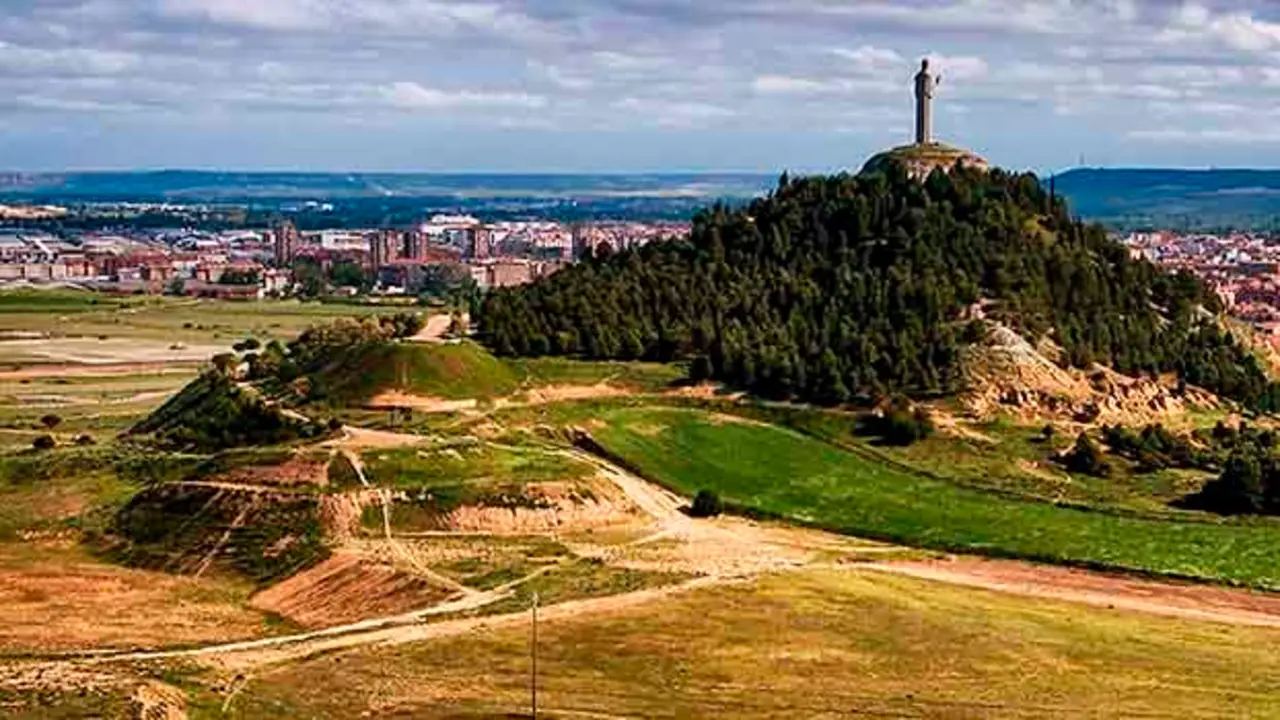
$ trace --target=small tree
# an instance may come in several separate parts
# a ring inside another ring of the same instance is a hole
[[[57,444],[56,440],[50,435],[45,434],[35,438],[32,443],[33,448],[37,450],[48,450],[56,448]]]
[[[706,518],[715,517],[721,515],[724,510],[723,503],[719,496],[715,492],[704,489],[698,492],[693,502],[689,513],[691,517],[700,518]]]
[[[1098,445],[1091,440],[1085,432],[1081,432],[1078,436],[1072,449],[1065,454],[1061,460],[1068,471],[1099,477],[1106,477],[1110,475],[1111,469]]]
[[[887,445],[902,446],[909,446],[930,436],[934,429],[932,420],[923,409],[917,409],[913,412],[897,409],[889,412],[886,416],[883,423],[883,440]]]
[[[164,294],[171,296],[183,296],[185,293],[185,280],[181,278],[173,278],[165,285]]]
[[[47,414],[40,418],[40,424],[48,430],[52,430],[62,423],[62,418],[55,414]]]

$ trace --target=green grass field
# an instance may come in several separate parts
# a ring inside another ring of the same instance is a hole
[[[1273,661],[1278,631],[1178,621],[871,574],[854,570],[778,574],[748,583],[702,590],[617,612],[542,623],[539,632],[539,698],[544,717],[678,717],[790,718],[799,717],[1276,717],[1280,667]],[[513,717],[528,710],[529,628],[518,625],[431,642],[321,656],[259,675],[230,703],[231,717],[346,718],[366,713],[425,718]],[[224,698],[195,692],[192,718],[219,718]]]
[[[1269,520],[1184,522],[1068,508],[1045,502],[1026,501],[955,485],[842,449],[781,427],[721,419],[693,410],[630,408],[605,412],[601,418],[609,424],[594,434],[607,448],[647,475],[687,495],[710,488],[741,508],[753,509],[849,533],[925,547],[1130,570],[1280,589],[1279,523]]]
[[[505,358],[501,361],[510,368],[515,377],[524,379],[524,384],[531,387],[555,385],[592,385],[604,382],[638,392],[659,392],[667,389],[673,384],[687,376],[686,368],[679,364],[636,362],[598,362],[549,357],[545,358]]]
[[[507,448],[472,442],[451,444],[434,448],[409,448],[367,451],[364,455],[366,477],[374,485],[411,489],[432,489],[463,484],[498,482],[519,484],[580,479],[590,476],[593,468],[574,459],[533,448]]]

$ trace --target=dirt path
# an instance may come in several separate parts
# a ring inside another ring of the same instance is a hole
[[[464,598],[479,595],[480,593],[434,571],[423,565],[393,536],[390,520],[391,492],[383,488],[376,488],[380,502],[386,543],[399,556],[412,567],[417,574],[455,593]],[[368,481],[365,473],[362,459],[359,453],[346,446],[339,450],[354,469],[361,484],[367,489],[375,489]]]
[[[1271,594],[1204,585],[1158,581],[1107,573],[1016,561],[954,558],[934,561],[888,562],[859,565],[863,569],[1031,597],[1068,601],[1099,607],[1194,620],[1249,626],[1280,627],[1280,594]]]
[[[435,315],[428,318],[422,329],[408,340],[419,343],[439,343],[443,342],[452,322],[451,315]],[[466,323],[466,316],[464,315],[464,326]]]
[[[52,671],[81,666],[183,659],[199,660],[215,667],[239,671],[336,650],[374,644],[394,645],[455,636],[485,629],[528,622],[529,614],[525,611],[482,617],[469,617],[430,623],[422,622],[432,617],[474,610],[504,597],[489,592],[397,617],[369,620],[303,634],[169,651],[76,653],[63,660],[31,663],[24,668],[31,671],[43,669]],[[541,608],[539,618],[551,621],[588,614],[607,613],[667,598],[674,595],[726,582],[719,578],[700,578],[682,584],[609,596],[570,601]]]
[[[385,431],[373,430],[344,425],[342,438],[325,443],[324,446],[345,448],[354,450],[365,449],[383,449],[396,448],[424,444],[428,439],[423,436]]]

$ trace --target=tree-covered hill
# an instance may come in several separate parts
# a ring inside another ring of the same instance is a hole
[[[1275,408],[1280,396],[1250,354],[1217,326],[1218,299],[1191,275],[1168,275],[1108,239],[1103,228],[1074,220],[1062,199],[1051,197],[1034,175],[959,169],[915,181],[896,165],[879,173],[781,180],[774,192],[737,211],[718,206],[699,213],[689,238],[592,259],[528,286],[496,291],[487,297],[479,319],[481,335],[496,353],[508,355],[577,355],[589,358],[691,359],[694,376],[709,376],[764,395],[834,402],[895,391],[926,393],[953,390],[958,382],[957,349],[980,336],[979,314],[1008,324],[1034,340],[1047,333],[1064,347],[1067,361],[1079,367],[1097,361],[1131,373],[1177,371],[1188,381],[1261,408]]]

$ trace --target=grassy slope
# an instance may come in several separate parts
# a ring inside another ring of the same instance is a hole
[[[434,345],[415,343],[388,343],[339,360],[315,377],[317,390],[327,401],[340,404],[365,402],[383,391],[397,390],[418,395],[454,399],[487,398],[510,394],[518,388],[518,381],[509,368],[475,343],[466,342],[452,345]]]
[[[413,448],[367,451],[364,456],[367,476],[371,483],[382,486],[408,488],[429,488],[494,480],[518,484],[583,478],[591,474],[592,467],[573,459],[532,449],[520,450],[474,444],[455,444],[447,448],[432,450]]]
[[[525,378],[528,386],[567,385],[592,385],[605,382],[617,386],[644,392],[660,392],[686,376],[685,368],[677,364],[638,362],[581,361],[562,358],[547,357],[543,358],[505,358],[501,361],[510,368],[517,378]]]
[[[848,572],[819,571],[770,576],[752,583],[706,590],[608,615],[587,615],[540,626],[540,701],[548,716],[655,717],[953,717],[1261,717],[1275,714],[1280,672],[1272,654],[1280,632],[1147,617],[899,578]],[[232,705],[232,717],[346,718],[365,711],[425,718],[496,717],[528,709],[528,628],[514,625],[497,631],[393,648],[367,648],[335,657],[319,657],[254,678]],[[217,717],[222,697],[198,698],[193,718]]]
[[[1280,523],[1179,522],[1070,509],[1046,503],[1023,501],[956,486],[861,457],[816,440],[778,427],[712,421],[703,413],[666,409],[626,409],[605,413],[609,426],[595,432],[598,440],[649,475],[687,494],[709,487],[737,504],[853,533],[935,548],[972,551],[1066,563],[1087,564],[1280,589],[1280,559],[1273,550],[1280,539]]]

